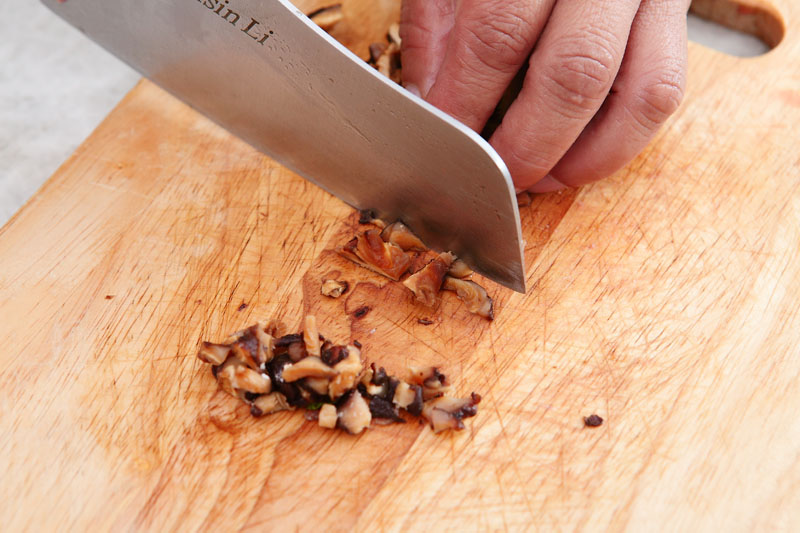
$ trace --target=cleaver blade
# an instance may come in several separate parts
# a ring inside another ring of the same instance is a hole
[[[166,90],[262,152],[358,209],[373,209],[381,219],[402,220],[433,249],[452,251],[484,276],[519,292],[526,291],[520,221],[512,180],[502,158],[478,134],[384,77],[323,31],[287,0],[160,0],[152,3],[126,0],[42,0],[47,7]]]

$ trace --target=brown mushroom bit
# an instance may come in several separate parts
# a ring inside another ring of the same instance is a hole
[[[399,32],[399,24],[395,23],[388,30],[385,43],[374,43],[369,46],[369,64],[373,65],[380,73],[389,78],[396,83],[401,84],[402,80],[401,46],[402,44]]]
[[[444,375],[435,367],[410,367],[411,377],[409,382],[399,380],[374,364],[364,368],[359,344],[335,345],[318,334],[315,317],[309,315],[304,321],[304,333],[278,336],[279,326],[258,324],[233,335],[223,344],[203,342],[198,352],[198,359],[211,365],[212,373],[222,389],[248,404],[252,415],[258,417],[281,411],[302,407],[314,412],[310,419],[317,420],[321,427],[330,428],[339,427],[353,434],[359,434],[371,424],[405,423],[405,416],[424,417],[436,433],[445,429],[463,429],[462,419],[474,415],[480,397],[474,394],[470,399],[458,399],[445,396],[449,388]]]
[[[451,265],[448,274],[449,276],[460,279],[465,279],[471,277],[474,273],[472,269],[461,259],[456,259]]]
[[[369,58],[368,63],[373,66],[376,66],[377,60],[381,57],[388,47],[388,43],[373,43],[369,45]]]
[[[480,395],[473,393],[470,398],[465,399],[446,397],[440,397],[425,403],[422,411],[422,415],[429,423],[434,432],[437,433],[449,429],[454,429],[459,430],[464,428],[463,419],[477,415],[477,405],[481,400]]]
[[[307,315],[305,318],[305,323],[304,327],[303,340],[307,351],[309,355],[319,357],[321,353],[321,345],[315,316],[311,315]]]
[[[319,411],[318,418],[318,426],[329,429],[334,429],[337,423],[338,415],[336,407],[332,404],[323,404]]]
[[[322,295],[332,298],[338,298],[348,291],[349,287],[349,283],[346,281],[340,281],[332,279],[326,279],[322,281],[321,292]]]
[[[439,299],[438,295],[441,290],[444,278],[448,271],[455,257],[452,253],[446,252],[441,254],[418,272],[408,277],[403,283],[415,296],[416,300],[427,306],[432,307],[438,303]]]
[[[384,241],[392,243],[398,246],[405,251],[416,251],[423,252],[428,250],[424,243],[402,222],[398,221],[386,227],[381,233],[381,237]]]
[[[330,30],[343,19],[342,4],[338,3],[315,10],[306,15],[322,29],[327,32]]]
[[[397,245],[385,242],[381,239],[379,230],[368,230],[350,241],[344,246],[337,250],[343,257],[396,281],[407,271],[411,263],[411,258]]]
[[[376,217],[375,212],[369,209],[359,210],[359,224],[367,225],[370,224],[382,229],[386,228],[386,223],[382,220]]]
[[[484,288],[472,281],[459,279],[448,276],[446,276],[443,285],[443,289],[456,292],[457,296],[465,303],[469,311],[490,320],[494,319],[493,306],[493,302]]]
[[[357,390],[353,390],[347,400],[338,411],[339,413],[339,424],[348,432],[355,435],[360,433],[370,425],[372,417],[369,405]]]
[[[285,396],[277,392],[273,392],[273,393],[262,395],[253,400],[251,406],[251,414],[257,417],[266,415],[285,410],[291,409],[291,407],[287,401]]]

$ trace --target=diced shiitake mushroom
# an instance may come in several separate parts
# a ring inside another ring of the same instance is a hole
[[[466,399],[443,396],[426,402],[422,411],[422,415],[429,423],[434,432],[437,433],[449,429],[459,430],[464,428],[463,419],[474,416],[477,412],[477,405],[482,398],[478,395],[473,393],[470,398]]]
[[[268,415],[279,411],[292,409],[284,395],[278,392],[273,392],[273,393],[262,395],[256,398],[251,405],[251,414],[258,417]]]
[[[312,391],[321,396],[327,395],[330,382],[330,380],[326,378],[318,378],[311,377],[303,379],[303,385],[308,389]]]
[[[439,300],[439,293],[442,287],[444,279],[455,257],[451,252],[444,252],[434,259],[420,271],[408,277],[403,283],[415,296],[416,300],[427,306],[435,306]]]
[[[323,404],[318,415],[318,423],[320,427],[331,429],[335,429],[338,419],[338,415],[336,407],[332,404]]]
[[[337,250],[342,256],[358,264],[396,281],[407,271],[411,264],[411,258],[397,245],[385,242],[381,239],[379,230],[368,230],[350,241],[344,246]]]
[[[442,286],[446,290],[456,292],[458,298],[464,302],[470,312],[491,320],[494,318],[493,307],[493,302],[484,288],[472,281],[468,280],[458,279],[447,275]]]
[[[297,362],[286,365],[283,369],[282,376],[284,381],[291,383],[304,378],[332,378],[338,374],[337,370],[325,364],[319,357],[313,356],[309,356]]]
[[[357,390],[354,390],[349,398],[340,409],[339,416],[339,424],[350,433],[354,435],[361,433],[366,428],[370,425],[372,418],[369,405]]]
[[[456,259],[451,265],[449,270],[447,274],[452,277],[460,279],[465,279],[471,277],[474,273],[472,269],[461,259]]]
[[[303,338],[306,349],[309,355],[319,357],[321,354],[320,350],[321,344],[315,316],[311,315],[307,315],[305,318],[305,324]]]
[[[331,30],[338,23],[343,20],[342,4],[339,3],[321,8],[311,12],[307,16],[322,29],[327,32]]]
[[[366,209],[359,211],[359,224],[370,224],[382,229],[386,228],[386,223],[382,220],[376,217],[374,211]]]
[[[423,391],[423,398],[425,401],[442,395],[449,390],[449,386],[446,381],[446,376],[440,372],[437,367],[426,367],[408,366],[412,376],[412,381],[421,386]]]
[[[208,342],[203,342],[197,356],[204,362],[217,366],[223,364],[231,351],[231,347],[227,344],[216,344]]]
[[[424,243],[402,222],[398,221],[389,225],[381,232],[381,236],[384,241],[397,245],[404,251],[413,251],[424,252],[428,250]]]
[[[321,294],[330,298],[339,298],[349,289],[349,285],[347,281],[340,281],[332,279],[324,279],[321,288]]]
[[[328,394],[331,399],[335,401],[343,395],[349,390],[355,388],[362,370],[363,366],[360,355],[360,350],[351,344],[346,347],[347,352],[347,356],[332,367],[337,372],[331,381],[329,387]]]
[[[404,409],[414,416],[420,416],[423,405],[423,392],[422,387],[415,385],[411,385],[401,381],[397,386],[393,398],[393,403],[399,407]]]
[[[236,358],[230,357],[218,368],[216,376],[221,388],[233,396],[243,398],[245,393],[260,394],[265,394],[271,392],[271,381],[269,376],[260,372],[247,367]]]

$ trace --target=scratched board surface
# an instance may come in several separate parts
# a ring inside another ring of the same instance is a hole
[[[340,259],[330,251],[358,228],[350,208],[266,158],[147,82],[138,86],[0,233],[0,376],[0,502],[3,530],[244,530],[367,531],[574,529],[788,530],[800,520],[800,305],[800,186],[797,125],[800,121],[799,7],[783,1],[735,11],[721,4],[703,4],[723,17],[762,17],[761,30],[775,28],[774,12],[787,21],[784,40],[768,55],[743,61],[692,45],[690,86],[683,106],[642,155],[611,179],[575,192],[540,196],[522,210],[529,292],[522,296],[486,282],[497,303],[493,324],[471,315],[449,295],[436,310],[420,308],[401,288]],[[337,340],[359,339],[367,356],[400,373],[408,363],[439,363],[462,394],[477,390],[485,399],[464,432],[438,435],[415,423],[376,427],[357,437],[320,429],[297,411],[257,420],[222,391],[194,354],[201,339],[216,340],[259,319],[278,318],[297,328],[304,313],[317,314],[322,332]],[[395,2],[346,2],[350,27],[335,31],[361,54],[397,14]],[[321,298],[318,283],[330,274],[352,281],[353,289],[339,301]],[[595,412],[607,420],[600,428],[586,429],[581,418]],[[359,319],[352,312],[366,304],[371,310]]]

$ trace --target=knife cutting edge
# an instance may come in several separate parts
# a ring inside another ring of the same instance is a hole
[[[511,177],[502,159],[477,133],[387,79],[310,21],[302,12],[284,0],[165,0],[155,3],[130,2],[126,0],[42,0],[46,6],[166,90],[266,154],[355,207],[373,209],[384,220],[401,219],[434,249],[453,251],[478,272],[516,291],[525,292],[524,263],[519,213]]]

